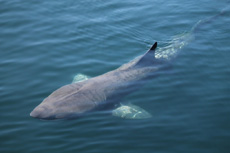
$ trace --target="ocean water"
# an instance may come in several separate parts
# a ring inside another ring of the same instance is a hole
[[[138,153],[142,152],[157,153],[230,153],[230,25],[230,5],[227,1],[210,1],[206,0],[194,1],[173,0],[169,1],[145,0],[140,1],[134,0],[123,1],[89,0],[80,1],[68,0],[64,1],[58,0],[52,1],[0,0],[0,153],[55,153],[59,152],[122,153]],[[176,59],[172,61],[173,68],[170,73],[161,75],[151,80],[140,90],[127,96],[123,101],[137,105],[145,109],[152,114],[152,118],[140,120],[128,120],[96,112],[89,116],[73,120],[44,121],[32,118],[29,114],[38,104],[52,92],[61,86],[71,83],[75,75],[81,73],[93,77],[115,69],[140,55],[144,54],[153,43],[157,41],[159,48],[163,48],[179,37],[188,33],[197,22],[218,14],[223,8],[226,12],[207,24],[202,25],[195,34],[196,38],[182,48]]]

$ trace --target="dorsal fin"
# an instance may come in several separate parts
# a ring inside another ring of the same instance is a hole
[[[137,65],[147,65],[153,63],[153,62],[155,59],[155,50],[157,46],[157,42],[155,42],[152,46],[140,59],[136,64]]]
[[[157,46],[157,42],[155,42],[152,46],[149,51],[154,51],[155,50]]]

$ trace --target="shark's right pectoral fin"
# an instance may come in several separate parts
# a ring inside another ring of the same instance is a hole
[[[114,116],[123,118],[128,119],[144,119],[151,118],[152,116],[151,114],[142,108],[138,106],[132,104],[124,105],[122,104],[121,106],[112,111],[112,115]]]
[[[74,76],[72,83],[75,83],[84,81],[89,79],[90,77],[83,74],[76,74],[78,75]]]

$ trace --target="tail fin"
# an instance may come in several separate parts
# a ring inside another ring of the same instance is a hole
[[[213,20],[217,19],[219,17],[226,14],[227,10],[229,7],[226,7],[223,9],[217,14],[216,15],[203,20],[201,20],[192,28],[192,32],[197,32],[201,25],[207,24],[213,22]]]

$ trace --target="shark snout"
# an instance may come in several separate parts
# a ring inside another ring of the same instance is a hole
[[[36,107],[30,114],[31,117],[42,119],[48,119],[53,117],[51,113],[51,109],[49,109],[49,108],[45,106],[40,106],[40,105]]]

